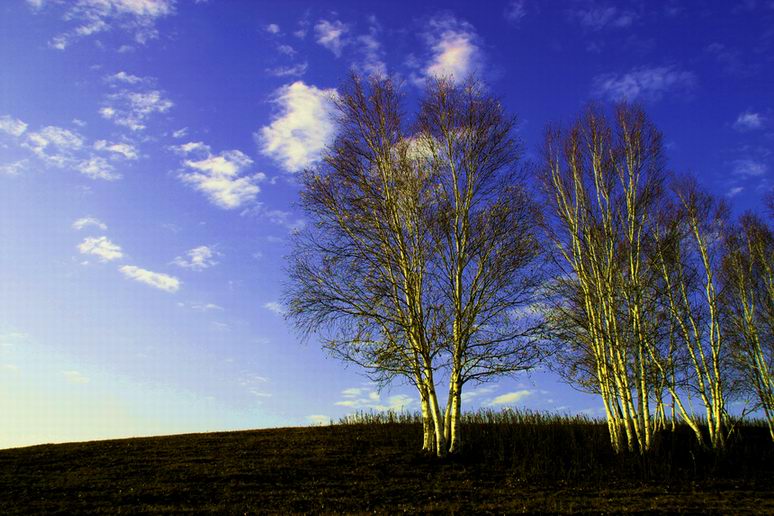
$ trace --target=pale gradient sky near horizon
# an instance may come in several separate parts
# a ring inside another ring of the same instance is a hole
[[[401,83],[409,103],[420,93],[423,80],[431,74],[478,75],[518,118],[525,160],[537,156],[545,124],[571,121],[587,102],[640,101],[664,134],[669,167],[696,175],[706,188],[730,199],[736,211],[760,209],[763,192],[774,186],[774,1],[705,2],[676,1],[535,1],[450,2],[97,0],[10,0],[0,3],[0,414],[0,448],[41,443],[146,435],[311,424],[360,410],[417,409],[416,394],[404,384],[379,392],[358,371],[324,355],[314,338],[303,344],[282,318],[281,298],[289,233],[306,223],[298,207],[297,171],[314,164],[335,133],[326,99],[353,68],[361,73],[388,73]],[[466,407],[512,407],[598,415],[601,404],[595,397],[578,393],[545,371],[467,388]]]

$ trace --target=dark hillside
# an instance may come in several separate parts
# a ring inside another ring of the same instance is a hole
[[[605,512],[648,511],[707,513],[774,513],[774,451],[764,427],[742,427],[728,454],[720,458],[696,448],[688,431],[662,435],[651,457],[616,457],[610,450],[605,426],[591,422],[547,421],[532,423],[465,423],[468,440],[463,456],[442,461],[424,456],[416,448],[421,442],[421,428],[416,423],[358,424],[186,435],[39,446],[0,451],[0,505],[3,513],[174,512],[260,513],[265,512],[398,512],[409,511],[480,512],[601,511]]]

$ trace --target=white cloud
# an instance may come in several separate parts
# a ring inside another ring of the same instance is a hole
[[[308,62],[304,62],[295,65],[285,66],[280,66],[266,69],[266,72],[271,75],[278,77],[287,77],[300,76],[304,75],[308,67]]]
[[[731,198],[737,195],[743,191],[744,189],[743,187],[737,186],[738,187],[734,187],[730,188],[726,195],[727,195],[727,197]]]
[[[503,405],[510,404],[514,404],[531,395],[535,392],[534,391],[525,389],[500,395],[491,400],[488,404],[491,406]]]
[[[121,175],[115,171],[113,166],[108,161],[101,157],[93,157],[80,162],[76,168],[83,174],[92,179],[100,179],[110,181],[120,179]]]
[[[276,48],[279,53],[289,56],[294,56],[297,52],[292,46],[285,44],[281,44],[276,47]]]
[[[293,218],[293,214],[288,211],[274,209],[272,210],[264,210],[260,213],[272,223],[288,228],[287,229],[292,233],[302,230],[306,224],[303,219]]]
[[[141,83],[146,80],[142,78],[122,71],[120,71],[112,75],[105,77],[105,81],[109,83],[124,83],[133,85]]]
[[[62,17],[73,27],[51,39],[50,46],[63,51],[75,40],[95,34],[118,28],[130,33],[136,42],[143,44],[149,40],[158,37],[157,20],[174,13],[174,0],[80,0],[73,2],[59,0],[44,2],[44,0],[27,0],[35,12],[42,12],[47,5],[63,9]]]
[[[575,20],[584,28],[589,30],[598,31],[607,28],[624,28],[630,26],[636,18],[636,14],[628,10],[622,10],[615,6],[604,6],[592,4],[585,8],[574,9],[568,12],[570,18]]]
[[[125,277],[167,292],[173,293],[180,289],[181,282],[176,278],[166,274],[154,272],[134,266],[126,265],[119,268],[119,270]]]
[[[36,132],[27,131],[20,143],[21,147],[29,150],[47,165],[62,168],[68,168],[76,170],[92,179],[113,180],[119,179],[121,175],[116,172],[112,164],[102,157],[91,154],[88,150],[85,138],[77,132],[57,126],[47,126]],[[112,144],[100,139],[93,145],[94,149],[108,151],[133,160],[136,156],[136,150],[129,144]]]
[[[462,400],[465,402],[470,401],[492,393],[498,387],[495,385],[486,385],[475,388],[463,390],[462,396]]]
[[[412,405],[415,400],[404,394],[400,394],[389,396],[386,400],[382,400],[380,393],[374,390],[368,390],[360,388],[349,388],[342,391],[342,400],[336,402],[335,405],[358,410],[372,410],[380,412],[389,411],[394,411],[398,412],[406,409]]]
[[[105,236],[99,237],[88,237],[80,244],[77,246],[81,254],[90,254],[98,257],[102,262],[110,261],[122,258],[124,256],[121,247],[113,243]]]
[[[200,246],[187,251],[187,258],[180,256],[176,257],[173,263],[178,266],[185,268],[189,268],[195,271],[200,271],[216,265],[218,263],[214,258],[218,254],[207,246]]]
[[[257,173],[250,176],[241,175],[244,170],[253,163],[251,159],[239,150],[224,151],[214,156],[210,151],[210,147],[200,142],[190,142],[173,148],[178,152],[184,155],[196,154],[200,159],[184,159],[183,164],[187,169],[180,174],[181,180],[205,194],[212,203],[219,207],[226,209],[233,209],[253,201],[260,190],[257,184],[265,179],[265,174]]]
[[[214,311],[223,311],[224,309],[220,306],[216,304],[211,303],[199,304],[195,303],[190,305],[190,309],[201,312]]]
[[[763,176],[767,173],[768,169],[767,165],[763,162],[748,158],[735,160],[733,163],[733,173],[740,176],[748,177],[752,176],[757,177]]]
[[[134,160],[138,158],[138,154],[137,150],[133,145],[125,143],[112,143],[105,140],[99,140],[94,143],[94,149],[97,150],[109,152],[123,156],[125,159]]]
[[[25,145],[41,158],[47,159],[56,158],[59,154],[52,155],[48,153],[47,149],[54,149],[59,152],[63,152],[67,153],[81,149],[84,143],[83,137],[76,133],[67,129],[55,126],[47,126],[37,132],[27,133],[27,141]]]
[[[67,371],[63,371],[62,374],[65,378],[67,382],[74,384],[85,384],[90,382],[90,379],[78,371],[72,370]]]
[[[511,1],[506,8],[505,13],[505,18],[510,22],[514,24],[518,24],[527,14],[526,7],[526,0],[511,0]]]
[[[273,102],[279,106],[281,111],[271,124],[262,128],[254,135],[262,153],[276,160],[287,172],[297,172],[317,161],[321,156],[323,149],[334,138],[335,126],[332,117],[332,100],[336,93],[335,89],[319,89],[300,80],[279,89],[274,94]]]
[[[98,111],[103,118],[111,120],[118,125],[123,126],[135,131],[145,129],[147,120],[153,115],[166,113],[174,104],[164,96],[162,92],[157,90],[135,91],[122,90],[108,95],[105,105]]]
[[[346,35],[350,28],[345,24],[338,20],[331,21],[325,20],[320,20],[314,27],[318,43],[332,52],[337,57],[341,57],[342,47],[348,43]]]
[[[272,34],[278,34],[280,31],[280,27],[276,24],[272,23],[266,26],[266,31]]]
[[[210,150],[210,147],[202,142],[187,142],[187,143],[172,147],[172,150],[181,154],[186,155],[192,153],[204,153],[209,154]]]
[[[17,137],[21,136],[27,129],[28,125],[19,119],[15,119],[8,115],[0,116],[0,131],[4,132],[12,136]]]
[[[741,132],[759,129],[763,127],[765,120],[765,118],[759,113],[748,111],[739,114],[733,126],[737,130]]]
[[[457,82],[465,81],[470,75],[474,75],[482,70],[483,54],[478,43],[479,38],[473,26],[450,15],[432,18],[429,24],[430,29],[424,36],[431,53],[429,60],[423,71],[423,77],[414,78],[414,82],[421,84],[426,77],[442,77],[449,78]]]
[[[661,99],[665,94],[673,92],[690,92],[696,84],[696,76],[692,72],[683,70],[673,66],[661,66],[659,67],[638,67],[623,75],[613,74],[604,74],[596,76],[593,81],[592,90],[595,95],[614,101],[632,101],[636,99],[642,99],[655,102]]]
[[[272,301],[264,304],[263,307],[268,310],[274,313],[275,315],[284,316],[286,312],[285,307],[278,302]]]
[[[172,134],[173,138],[177,139],[182,138],[186,136],[188,132],[188,129],[189,128],[185,127],[180,129],[173,132]]]
[[[322,426],[331,424],[331,419],[329,416],[325,415],[314,414],[306,416],[307,421],[311,424],[317,426]]]
[[[372,15],[369,21],[370,25],[368,34],[358,36],[357,40],[359,51],[362,57],[359,66],[366,75],[380,77],[387,76],[387,68],[384,59],[384,53],[379,38],[381,28],[376,18]]]
[[[23,170],[27,168],[28,164],[28,159],[17,160],[17,161],[0,165],[0,174],[11,176],[15,176],[20,174]]]
[[[72,228],[76,230],[80,230],[86,227],[90,226],[94,226],[102,230],[107,230],[107,225],[98,219],[93,217],[84,217],[80,218],[73,222]]]

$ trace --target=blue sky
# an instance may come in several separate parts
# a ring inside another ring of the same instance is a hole
[[[569,122],[588,101],[640,101],[664,133],[669,167],[696,175],[707,189],[730,199],[736,211],[760,209],[763,193],[774,185],[774,1],[722,2],[545,2],[531,1],[451,2],[95,0],[10,0],[0,3],[0,414],[0,447],[114,437],[309,424],[362,409],[417,408],[414,392],[402,385],[379,393],[359,372],[325,356],[314,339],[302,344],[282,319],[281,297],[289,234],[306,223],[297,208],[297,172],[313,164],[335,133],[328,99],[352,68],[364,74],[386,73],[401,81],[409,103],[417,96],[426,77],[437,72],[460,78],[475,72],[517,117],[526,160],[537,155],[546,123]],[[467,407],[517,407],[598,414],[599,402],[558,382],[550,373],[540,373],[468,388]]]

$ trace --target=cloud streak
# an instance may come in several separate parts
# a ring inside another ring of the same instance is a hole
[[[150,271],[136,266],[126,265],[119,268],[119,271],[127,278],[170,293],[177,292],[181,286],[181,282],[175,277],[166,274]]]
[[[592,80],[592,93],[596,96],[606,98],[612,101],[625,101],[644,100],[654,102],[671,93],[687,93],[693,90],[697,81],[695,73],[673,66],[661,66],[657,67],[639,67],[623,74],[611,73],[599,75]]]

